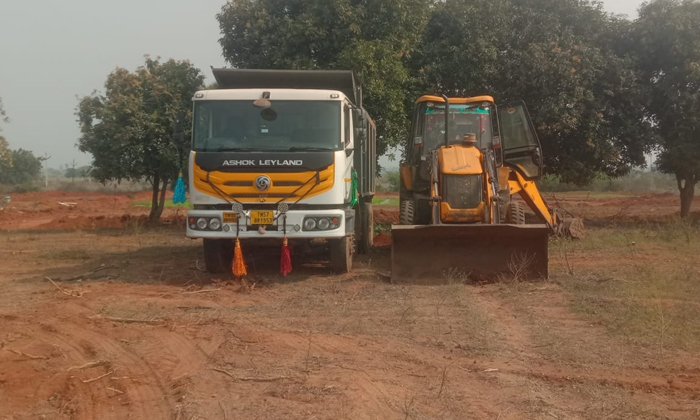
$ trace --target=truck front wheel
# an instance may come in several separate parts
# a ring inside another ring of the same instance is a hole
[[[352,266],[353,244],[351,237],[346,237],[342,238],[329,240],[330,252],[330,264],[333,271],[339,274],[350,273]]]
[[[226,239],[203,239],[203,251],[206,271],[210,273],[218,273],[229,272],[232,270],[233,254],[233,241]]]

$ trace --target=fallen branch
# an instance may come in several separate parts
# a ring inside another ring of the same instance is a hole
[[[50,278],[46,276],[46,279],[50,281],[56,288],[58,290],[62,293],[68,296],[75,297],[82,297],[82,292],[77,291],[73,290],[68,291],[67,289],[63,289]]]
[[[67,369],[67,371],[80,370],[92,367],[104,365],[110,363],[104,360],[99,360],[97,361],[90,362],[80,366],[74,366]]]
[[[192,294],[201,293],[214,292],[222,290],[221,288],[216,288],[218,289],[205,289],[193,291],[181,291],[182,294]]]
[[[212,370],[222,373],[228,376],[237,381],[258,382],[273,382],[281,380],[292,379],[292,377],[286,376],[273,377],[263,378],[241,377],[237,376],[231,372],[227,371],[223,369],[216,368],[212,368]]]
[[[37,360],[47,359],[47,357],[40,356],[36,356],[11,348],[7,347],[3,347],[6,351],[22,356],[26,357],[30,359]]]
[[[114,388],[108,387],[106,389],[116,392],[120,394],[124,394],[125,392]]]
[[[251,344],[255,344],[259,342],[255,341],[247,340],[241,338],[237,335],[231,330],[229,330],[229,333],[235,338],[240,341],[244,343]]]
[[[90,319],[100,319],[112,321],[116,322],[129,323],[161,323],[166,321],[160,319],[150,319],[152,320],[145,319],[141,319],[119,318],[111,317],[97,316],[87,317]]]
[[[89,383],[94,382],[98,380],[108,376],[114,373],[115,371],[116,370],[112,370],[104,374],[94,378],[86,380],[82,380],[83,383]]]
[[[224,420],[228,420],[228,417],[227,412],[224,407],[220,399],[218,402],[221,409],[224,415]]]
[[[61,278],[56,279],[62,281],[64,282],[84,279],[89,276],[98,272],[101,271],[112,268],[117,268],[113,265],[109,265],[101,264],[100,266],[94,269],[84,273],[63,279]]]

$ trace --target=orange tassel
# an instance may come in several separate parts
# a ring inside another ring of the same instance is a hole
[[[288,240],[286,235],[283,240],[281,259],[280,268],[281,274],[284,276],[292,272],[292,268],[290,250],[288,244]]]
[[[238,277],[247,276],[247,270],[243,256],[240,241],[237,237],[234,250],[233,273],[234,276]]]

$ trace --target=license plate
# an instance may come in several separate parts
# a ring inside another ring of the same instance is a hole
[[[238,220],[238,214],[234,212],[224,212],[223,215],[223,223],[236,223]]]
[[[274,211],[251,211],[251,225],[272,225],[274,222]]]

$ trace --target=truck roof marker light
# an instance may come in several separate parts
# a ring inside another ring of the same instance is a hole
[[[195,98],[203,98],[204,96],[204,94],[202,93],[196,93],[195,96]]]
[[[331,99],[337,99],[341,96],[339,94],[335,93],[334,93],[330,95]]]
[[[253,104],[255,107],[265,109],[269,108],[272,106],[270,100],[271,96],[269,91],[266,91],[262,92],[262,97],[254,101]]]

